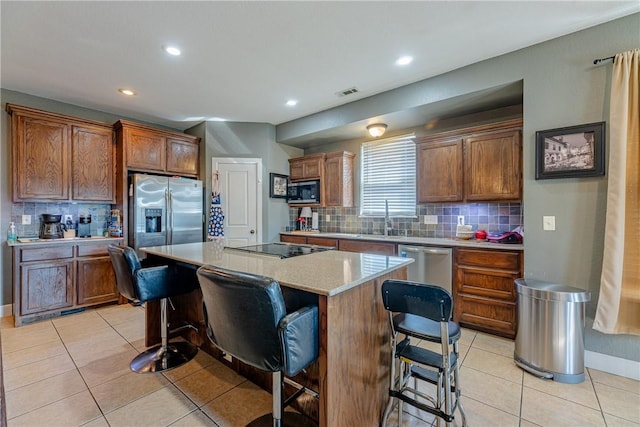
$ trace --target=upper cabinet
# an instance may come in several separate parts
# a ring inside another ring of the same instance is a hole
[[[290,159],[289,158],[290,170],[290,181],[296,181],[322,179],[324,176],[325,153],[321,153],[308,156]]]
[[[321,206],[354,207],[354,154],[346,151],[339,152],[325,153],[315,154],[303,157],[289,159],[290,169],[290,179],[292,182],[309,180],[320,180],[321,203],[313,206]],[[302,206],[298,204],[295,206]]]
[[[469,201],[519,201],[522,197],[522,174],[521,119],[507,121],[422,137],[417,142],[417,163],[418,203]]]
[[[124,154],[124,164],[127,169],[139,171],[147,171],[198,177],[199,155],[199,138],[181,133],[162,130],[131,122],[120,120],[115,125],[117,140]]]
[[[353,178],[354,172],[354,154],[349,152],[343,151],[344,152],[327,153],[325,163],[325,193],[324,206],[349,207],[354,207],[354,196],[353,198],[354,182]]]
[[[115,199],[115,147],[112,129],[110,125],[47,112],[11,104],[7,104],[6,110],[11,116],[11,144],[13,175],[13,202],[36,201],[73,201],[113,203]]]

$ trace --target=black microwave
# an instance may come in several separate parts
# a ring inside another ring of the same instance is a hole
[[[290,182],[287,187],[287,201],[291,204],[321,204],[320,195],[320,180],[312,180],[313,181]]]

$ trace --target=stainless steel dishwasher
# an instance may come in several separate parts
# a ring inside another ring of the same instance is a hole
[[[423,283],[437,285],[442,287],[452,293],[452,248],[421,246],[398,245],[398,256],[413,258],[414,262],[408,265],[408,280]]]

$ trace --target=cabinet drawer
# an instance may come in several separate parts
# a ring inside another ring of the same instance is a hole
[[[510,272],[490,269],[479,269],[463,267],[459,267],[457,271],[457,292],[482,296],[509,301],[515,301],[516,296],[514,280],[520,275]]]
[[[79,244],[77,247],[77,257],[90,256],[99,256],[108,255],[108,250],[109,244],[103,243],[99,244]]]
[[[510,252],[482,250],[456,249],[456,258],[457,264],[462,265],[476,266],[483,267],[516,271],[520,270],[520,252]]]
[[[376,254],[389,255],[395,255],[395,244],[391,243],[368,241],[344,240],[339,240],[339,250],[344,251]]]
[[[20,248],[20,262],[37,261],[43,261],[47,260],[69,258],[73,257],[73,245],[65,245],[61,246],[55,246],[32,248]]]
[[[516,325],[516,305],[510,302],[498,301],[486,298],[460,294],[456,296],[455,305],[455,314],[454,319],[463,325],[471,327],[511,338],[515,337]]]
[[[337,239],[322,237],[307,237],[307,244],[326,246],[338,248],[338,241]]]
[[[280,237],[280,241],[282,242],[289,243],[293,243],[304,244],[307,242],[307,238],[304,236],[285,235],[281,235]]]

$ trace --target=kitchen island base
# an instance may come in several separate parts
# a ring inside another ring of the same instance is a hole
[[[319,359],[294,380],[319,392],[318,401],[305,394],[300,397],[295,408],[323,426],[378,426],[387,403],[390,369],[390,338],[387,315],[381,302],[380,289],[383,281],[387,279],[406,279],[406,267],[404,265],[334,295],[319,295],[288,287],[286,283],[280,282],[287,304],[294,306],[313,300],[317,301],[319,312]],[[229,361],[207,338],[202,309],[202,296],[199,289],[189,294],[171,298],[176,308],[170,315],[170,320],[173,325],[186,321],[196,326],[198,331],[186,330],[182,336],[266,390],[271,391],[271,376],[233,359]],[[148,303],[146,307],[147,328],[146,333],[146,346],[159,342],[159,304]],[[195,278],[195,265],[192,270]]]

